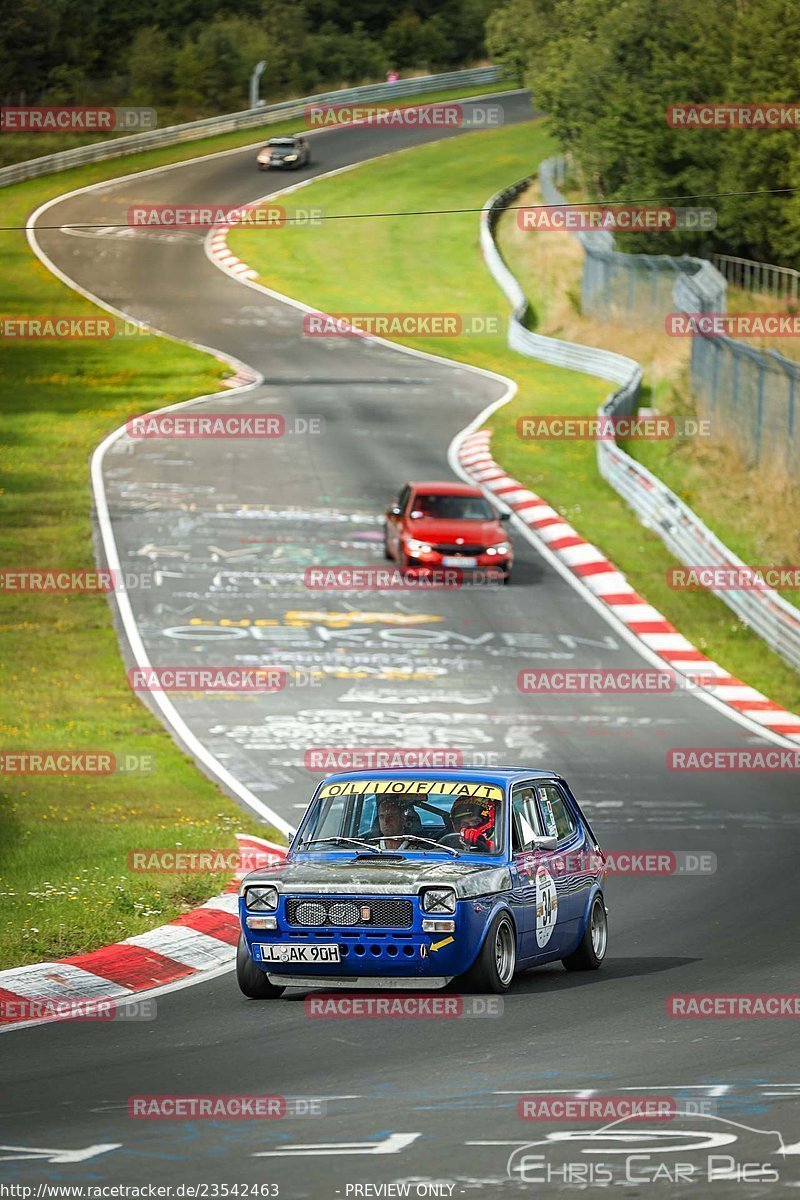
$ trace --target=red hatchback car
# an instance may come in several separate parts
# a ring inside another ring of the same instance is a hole
[[[401,567],[458,568],[466,571],[479,570],[502,576],[504,584],[509,582],[513,563],[513,548],[507,532],[501,523],[509,519],[510,513],[499,513],[477,487],[455,482],[410,482],[405,485],[386,513],[385,540],[385,557],[395,560]]]

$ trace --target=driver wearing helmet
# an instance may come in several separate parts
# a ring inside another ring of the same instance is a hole
[[[457,799],[452,808],[450,816],[453,832],[440,839],[440,844],[472,849],[485,853],[492,853],[495,849],[493,836],[496,818],[496,806],[493,800],[465,796]]]

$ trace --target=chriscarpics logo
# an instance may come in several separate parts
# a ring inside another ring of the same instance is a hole
[[[520,1140],[506,1162],[509,1178],[526,1185],[554,1185],[585,1188],[627,1185],[633,1189],[660,1182],[681,1189],[683,1185],[723,1183],[767,1186],[800,1182],[800,1142],[792,1142],[773,1129],[764,1129],[703,1111],[696,1112],[690,1102],[684,1110],[679,1105],[669,1118],[644,1123],[640,1115],[625,1116],[594,1129],[559,1127],[530,1142]]]

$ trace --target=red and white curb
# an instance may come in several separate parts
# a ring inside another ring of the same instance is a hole
[[[257,373],[245,367],[240,367],[235,374],[222,380],[222,386],[231,389],[239,389],[260,382],[260,378]]]
[[[595,546],[583,539],[563,517],[545,501],[508,475],[493,459],[490,452],[491,431],[483,428],[466,436],[457,448],[457,459],[461,467],[477,484],[491,492],[519,518],[547,547],[641,642],[674,670],[690,679],[692,675],[703,677],[703,690],[733,710],[766,729],[800,744],[800,716],[790,712],[734,676],[700,651],[654,608],[633,590],[624,575]],[[706,682],[705,676],[713,677],[713,683]]]
[[[246,264],[229,250],[226,240],[230,226],[215,226],[210,235],[208,243],[212,257],[220,264],[237,277],[245,279],[253,279],[257,278],[257,272]],[[259,380],[259,376],[253,371],[243,366],[233,375],[221,381],[224,387],[234,389],[248,385]]]
[[[129,998],[195,976],[233,966],[239,934],[238,889],[241,871],[222,893],[165,925],[93,951],[64,959],[0,971],[0,1028],[19,1027],[81,1014],[85,1006],[104,1001],[122,1002]],[[238,851],[258,854],[260,863],[277,863],[285,858],[287,848],[251,835],[237,835]]]
[[[214,258],[234,274],[244,279],[253,279],[257,278],[257,272],[241,260],[228,249],[226,238],[231,226],[215,226],[209,239],[209,245]]]

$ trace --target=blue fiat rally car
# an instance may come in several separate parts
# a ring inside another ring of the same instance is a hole
[[[330,775],[318,787],[282,865],[248,873],[240,888],[241,935],[237,955],[237,977],[242,992],[250,998],[278,998],[285,988],[438,988],[454,980],[468,991],[505,992],[518,971],[559,959],[568,970],[594,970],[601,965],[607,946],[607,913],[603,894],[604,856],[566,780],[551,771],[504,768],[490,771],[363,771]]]

